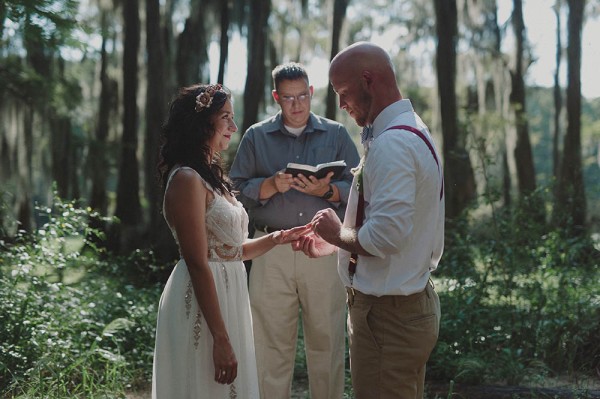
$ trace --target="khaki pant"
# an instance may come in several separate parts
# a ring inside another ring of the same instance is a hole
[[[441,314],[439,297],[429,282],[424,291],[408,296],[388,296],[378,297],[367,295],[348,289],[348,297],[349,313],[348,322],[352,383],[356,399],[404,399],[423,398],[423,394],[426,362],[437,341]]]
[[[345,293],[337,272],[337,259],[335,255],[314,259],[307,258],[302,252],[294,252],[289,245],[279,245],[265,255],[253,260],[250,276],[249,287],[253,321],[260,391],[262,399],[286,399],[290,397],[295,360],[299,309],[301,309],[311,399],[339,399],[343,397],[344,387],[345,332]],[[257,232],[256,238],[265,234]]]

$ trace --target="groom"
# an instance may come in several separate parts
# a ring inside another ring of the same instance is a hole
[[[312,257],[326,256],[338,249],[338,273],[347,290],[349,312],[348,325],[350,349],[352,383],[356,399],[397,398],[423,398],[425,364],[438,338],[440,318],[440,303],[429,276],[437,266],[443,252],[444,222],[443,174],[432,138],[426,126],[414,111],[410,100],[402,98],[390,58],[382,48],[362,41],[348,47],[335,56],[330,65],[329,78],[339,98],[340,106],[361,126],[365,127],[365,158],[353,182],[343,224],[331,208],[317,212],[311,222],[314,234],[303,237],[293,247]]]

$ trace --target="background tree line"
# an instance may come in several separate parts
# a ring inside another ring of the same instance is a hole
[[[329,59],[350,42],[365,40],[390,27],[397,36],[391,51],[404,96],[412,99],[419,113],[424,114],[443,152],[449,229],[460,215],[475,208],[526,206],[533,221],[563,228],[569,234],[588,234],[598,215],[596,204],[588,211],[587,202],[598,200],[598,151],[600,135],[592,114],[599,109],[598,99],[589,102],[581,96],[581,34],[586,18],[596,17],[598,0],[556,0],[553,5],[557,21],[555,89],[536,92],[525,84],[528,68],[534,60],[523,18],[523,0],[513,0],[511,17],[505,25],[499,24],[497,0],[370,1],[330,0],[145,0],[43,0],[21,1],[10,0],[0,3],[0,118],[0,179],[3,187],[1,236],[13,237],[17,229],[32,230],[40,223],[33,213],[34,203],[50,203],[54,183],[59,196],[67,199],[80,198],[101,215],[115,215],[121,223],[101,226],[109,233],[108,246],[121,253],[148,246],[173,255],[173,249],[159,211],[160,197],[155,170],[159,132],[175,88],[200,81],[208,82],[210,63],[219,64],[217,81],[228,84],[225,75],[232,35],[239,35],[247,44],[247,65],[235,65],[247,75],[244,89],[235,104],[241,132],[272,110],[270,72],[277,63],[292,59],[306,63],[317,57]],[[318,90],[313,101],[315,110],[345,123],[352,132],[353,122],[337,110],[336,96],[330,88]],[[426,43],[435,43],[434,59],[416,56],[411,48]],[[432,88],[418,84],[424,67],[430,68],[438,83]],[[208,59],[210,43],[218,43],[219,59]],[[567,85],[561,88],[559,76],[566,63]],[[509,36],[515,45],[508,51],[502,49]],[[236,149],[235,141],[225,159],[229,162]],[[535,121],[543,111],[549,120]],[[545,190],[553,191],[551,197],[539,194]]]

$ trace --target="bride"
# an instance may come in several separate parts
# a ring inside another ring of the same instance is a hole
[[[231,186],[220,165],[219,152],[227,148],[233,134],[237,131],[230,92],[220,84],[212,85],[198,85],[182,88],[171,104],[167,121],[164,127],[158,167],[164,192],[163,213],[179,247],[181,258],[168,279],[159,303],[153,370],[152,397],[158,399],[211,398],[259,398],[250,308],[248,296],[246,271],[242,261],[259,256],[276,246],[296,240],[303,231],[302,227],[284,231],[278,231],[254,240],[247,239],[248,217],[244,209],[231,192]]]

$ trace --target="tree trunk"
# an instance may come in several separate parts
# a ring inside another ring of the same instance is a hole
[[[159,149],[159,139],[166,109],[165,94],[165,48],[163,39],[161,35],[161,29],[160,0],[146,0],[146,48],[148,57],[147,72],[146,115],[145,160],[145,189],[149,207],[149,216],[148,233],[150,246],[155,249],[156,257],[162,261],[170,261],[178,257],[178,249],[174,241],[171,237],[171,233],[161,214],[162,194],[157,177],[157,168]]]
[[[505,87],[506,66],[504,62],[501,49],[502,39],[502,32],[498,22],[498,6],[494,1],[493,12],[493,27],[495,45],[494,52],[496,61],[495,66],[494,86],[496,107],[498,113],[502,118],[509,113],[508,100],[509,94]],[[504,134],[503,135],[504,144],[501,148],[501,159],[502,167],[501,171],[502,181],[502,191],[503,205],[509,208],[512,204],[511,190],[512,184],[512,179],[510,171],[506,144],[507,130],[506,124],[504,124],[502,129]]]
[[[146,0],[146,35],[147,67],[146,114],[145,161],[145,190],[149,205],[150,217],[150,227],[151,231],[155,229],[160,219],[160,190],[157,178],[157,171],[159,139],[166,109],[164,81],[164,45],[160,34],[161,30],[160,0]]]
[[[18,137],[16,149],[17,157],[17,169],[18,176],[16,200],[17,218],[20,230],[32,231],[34,226],[33,219],[33,211],[31,194],[32,192],[32,161],[33,124],[34,112],[31,105],[25,105],[25,110],[23,114],[23,132]]]
[[[222,0],[221,5],[221,13],[220,26],[221,30],[220,41],[220,51],[219,68],[217,82],[224,84],[224,76],[227,63],[228,56],[229,38],[230,14],[230,9],[231,5],[229,0]]]
[[[201,82],[207,83],[208,78],[208,74],[204,73],[204,67],[208,59],[207,49],[208,45],[205,29],[206,19],[208,15],[208,11],[206,6],[200,4],[201,0],[195,0],[190,3],[190,15],[186,20],[184,29],[178,39],[178,45],[176,59],[177,81],[179,86],[187,86]]]
[[[164,7],[164,15],[163,26],[161,34],[164,47],[164,57],[165,59],[163,63],[165,70],[165,80],[164,85],[165,89],[165,93],[169,93],[167,100],[171,101],[170,94],[176,92],[178,85],[178,76],[176,60],[177,46],[178,41],[175,36],[172,17],[176,12],[176,6],[179,0],[166,0]]]
[[[505,207],[510,207],[512,204],[512,198],[510,194],[511,190],[512,180],[511,182],[510,171],[508,161],[508,156],[506,150],[502,150],[502,164],[503,186],[502,184],[503,202]]]
[[[522,0],[513,0],[514,6],[512,16],[512,23],[514,32],[516,39],[516,58],[514,70],[511,71],[512,85],[511,98],[510,100],[514,110],[517,138],[514,154],[517,167],[517,173],[519,192],[522,198],[526,197],[536,189],[535,175],[535,171],[531,146],[529,138],[526,108],[526,91],[524,79],[524,71],[526,67],[523,60],[525,40],[524,33],[525,29],[522,10]]]
[[[61,198],[72,198],[73,191],[71,186],[70,171],[76,168],[75,162],[71,155],[73,154],[73,142],[72,137],[71,122],[69,118],[56,115],[53,109],[48,111],[48,123],[51,136],[51,173],[53,182],[55,182],[58,194]]]
[[[137,98],[138,82],[138,54],[140,42],[140,25],[138,0],[123,1],[124,30],[123,77],[123,130],[117,192],[117,202],[115,215],[120,219],[123,227],[130,227],[137,226],[142,221],[142,217],[139,194],[139,168],[137,156],[138,142],[137,132],[138,124]]]
[[[109,166],[108,138],[109,134],[111,117],[117,104],[118,90],[118,83],[108,75],[109,55],[106,50],[109,39],[109,28],[107,11],[103,10],[100,17],[102,40],[100,55],[100,91],[98,115],[94,136],[90,140],[87,166],[90,174],[91,186],[89,197],[89,207],[103,216],[108,216],[108,206],[107,183]],[[89,221],[90,227],[101,232],[108,232],[108,225],[100,218],[92,217]],[[93,235],[86,237],[97,246],[105,247],[107,243]]]
[[[583,23],[583,16],[585,5],[585,0],[567,0],[569,10],[568,23],[567,73],[568,79],[566,97],[567,123],[567,131],[564,138],[563,151],[563,158],[561,163],[555,210],[555,216],[559,226],[570,229],[580,233],[584,232],[586,213],[586,202],[582,168],[581,147],[581,81],[580,77],[581,71],[581,38]]]
[[[347,8],[349,4],[350,0],[334,0],[333,21],[332,27],[331,50],[330,61],[339,52],[341,32],[342,30]],[[336,94],[331,85],[328,85],[326,103],[326,117],[335,121],[337,110]]]
[[[69,116],[63,114],[53,105],[48,105],[46,115],[48,127],[51,137],[51,180],[56,183],[58,195],[62,198],[68,199],[75,198],[75,193],[78,192],[76,175],[75,171],[79,165],[75,161],[76,143],[74,139],[71,120]],[[51,75],[44,78],[50,80],[53,76],[55,81],[59,82],[66,81],[64,74],[64,62],[60,59],[55,60],[48,60],[53,66],[50,71]]]
[[[271,10],[271,0],[251,0],[250,5],[251,13],[249,17],[248,46],[248,58],[247,75],[244,93],[244,112],[242,130],[244,132],[253,124],[257,121],[260,107],[264,103],[265,97],[265,92],[266,70],[265,66],[266,56],[266,47],[268,43],[268,20]]]
[[[32,100],[25,107],[22,137],[19,137],[17,148],[19,178],[18,183],[17,209],[18,221],[22,230],[31,231],[34,227],[32,196],[34,192],[33,179],[34,125],[36,115],[40,115],[40,130],[46,132],[46,126],[41,125],[47,121],[45,117],[50,108],[51,86],[53,79],[51,74],[52,58],[52,51],[41,46],[35,35],[24,35],[23,42],[26,52],[26,62],[36,74],[35,78],[39,80],[39,96]],[[30,15],[28,16],[26,24],[32,24]],[[49,135],[51,144],[53,143],[52,130]],[[26,30],[31,30],[31,27],[25,27]]]
[[[557,0],[554,9],[557,24],[556,33],[556,67],[554,77],[553,97],[554,99],[554,126],[552,151],[553,169],[553,174],[556,183],[558,182],[559,170],[559,164],[560,152],[559,148],[560,136],[560,120],[562,109],[562,93],[560,85],[560,70],[562,57],[561,24],[561,16],[562,0]]]
[[[109,133],[110,120],[112,105],[116,103],[117,89],[118,91],[117,83],[109,77],[107,72],[108,66],[108,55],[106,49],[108,38],[108,24],[106,12],[102,12],[101,19],[102,40],[100,66],[100,92],[98,116],[95,136],[90,143],[88,164],[91,178],[90,207],[102,215],[107,215],[108,200],[107,193],[107,175],[108,167],[107,140]]]
[[[457,217],[475,197],[476,193],[475,181],[469,155],[465,148],[466,137],[458,129],[457,103],[455,90],[456,70],[456,45],[458,38],[456,0],[434,0],[436,19],[437,46],[436,63],[443,141],[444,168],[446,197],[446,216],[451,219]]]
[[[522,0],[513,0],[512,24],[516,40],[515,66],[511,73],[511,87],[510,102],[515,116],[516,142],[514,153],[517,175],[520,203],[524,208],[525,212],[531,215],[532,220],[540,224],[545,223],[545,213],[543,200],[538,196],[533,196],[536,189],[536,181],[535,168],[532,149],[529,136],[526,103],[526,88],[524,80],[524,74],[527,67],[524,61],[524,48],[526,43],[524,23],[522,9]]]
[[[0,38],[4,37],[3,36],[4,24],[6,19],[7,9],[5,1],[0,1]]]

